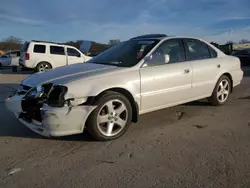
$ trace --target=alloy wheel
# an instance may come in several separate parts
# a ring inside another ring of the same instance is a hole
[[[218,87],[217,94],[217,98],[220,103],[222,103],[226,101],[229,95],[230,89],[230,85],[228,81],[229,80],[224,79],[222,80],[221,81]]]
[[[48,64],[43,63],[41,64],[40,64],[38,69],[40,73],[41,72],[44,72],[49,70],[50,68]]]
[[[116,135],[120,133],[125,127],[127,123],[128,115],[128,110],[126,106],[122,101],[118,100],[111,100],[107,102],[100,108],[97,118],[97,126],[100,132],[104,135],[108,137],[111,137]]]

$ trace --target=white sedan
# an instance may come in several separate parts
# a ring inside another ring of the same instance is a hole
[[[243,75],[238,58],[226,55],[214,46],[200,39],[185,37],[170,37],[159,34],[153,34],[136,37],[118,44],[95,57],[86,63],[62,67],[43,73],[33,75],[23,80],[18,90],[6,100],[6,104],[10,111],[14,112],[19,121],[35,132],[44,136],[62,136],[82,133],[86,128],[96,140],[108,140],[120,137],[127,129],[132,122],[137,122],[139,115],[165,108],[205,98],[214,105],[221,105],[225,104],[234,88],[241,83]]]

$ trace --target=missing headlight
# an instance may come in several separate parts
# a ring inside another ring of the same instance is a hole
[[[59,86],[53,86],[53,87],[50,92],[48,96],[47,103],[49,106],[56,107],[63,107],[65,103],[65,101],[64,97],[67,91],[68,90],[66,86],[62,86],[58,85]]]
[[[47,98],[47,96],[50,91],[52,87],[52,84],[50,83],[46,84],[44,84],[33,88],[29,90],[26,94],[25,98],[33,98],[37,99],[42,98]]]

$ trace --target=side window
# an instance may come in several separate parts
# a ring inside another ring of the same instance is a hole
[[[61,55],[65,55],[64,47],[54,46],[50,46],[50,54]]]
[[[45,53],[46,47],[45,45],[34,45],[34,47],[33,52],[36,53]]]
[[[209,46],[208,46],[211,58],[216,58],[217,56],[217,52]]]
[[[68,56],[70,56],[81,57],[81,54],[76,50],[72,48],[67,48],[67,52]]]
[[[194,39],[186,39],[185,42],[186,40],[187,47],[187,51],[189,59],[190,60],[195,60],[206,59],[210,58],[210,54],[207,44],[204,43],[198,40]]]
[[[172,40],[168,40],[162,44],[160,46],[156,51],[155,53],[156,55],[158,54],[169,55],[170,59],[169,63],[174,63],[181,62],[185,61],[185,52],[182,40],[180,39],[170,39]]]
[[[39,53],[44,54],[45,52],[45,47],[46,49],[45,45],[41,45],[38,44],[34,45],[33,53],[34,52],[35,53]]]

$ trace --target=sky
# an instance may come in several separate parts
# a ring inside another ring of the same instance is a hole
[[[250,40],[250,0],[39,0],[9,0],[1,2],[0,11],[0,40],[9,36],[19,37],[24,40],[46,40],[58,42],[63,42],[71,40],[92,40],[97,42],[106,43],[111,39],[115,39],[126,40],[137,35],[153,33],[163,33],[168,35],[183,36],[192,36],[202,38],[211,42],[216,42],[222,44],[230,40],[236,42],[242,39],[246,39]]]

